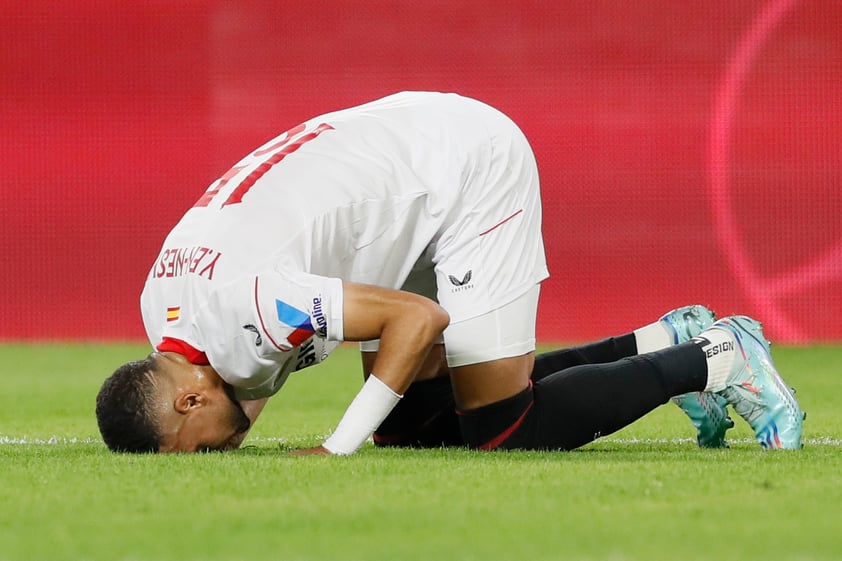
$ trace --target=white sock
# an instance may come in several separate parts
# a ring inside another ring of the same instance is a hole
[[[702,348],[706,355],[708,371],[708,380],[704,391],[718,391],[725,389],[727,380],[738,353],[738,345],[734,335],[727,329],[712,328],[701,333],[694,341],[704,340]]]
[[[671,330],[663,325],[661,322],[656,322],[640,328],[633,331],[635,337],[638,355],[664,349],[674,345],[674,336]]]

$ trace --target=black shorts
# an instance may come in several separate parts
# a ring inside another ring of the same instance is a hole
[[[373,435],[375,444],[379,446],[388,446],[422,448],[435,448],[447,446],[462,446],[463,442],[455,409],[455,403],[449,376],[413,383],[398,404]]]

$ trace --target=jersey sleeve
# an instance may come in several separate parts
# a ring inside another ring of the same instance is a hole
[[[213,290],[198,311],[193,322],[191,339],[199,341],[211,364],[224,380],[233,386],[239,399],[254,399],[271,396],[278,391],[291,372],[320,361],[343,340],[343,296],[341,280],[298,272],[272,270],[240,279]]]

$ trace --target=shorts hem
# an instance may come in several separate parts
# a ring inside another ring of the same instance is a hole
[[[529,353],[535,351],[536,345],[536,340],[535,338],[504,347],[466,352],[454,355],[447,354],[446,359],[449,367],[457,367],[488,362],[501,359],[521,356]]]

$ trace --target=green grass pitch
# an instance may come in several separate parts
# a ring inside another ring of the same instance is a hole
[[[290,448],[316,444],[336,423],[361,382],[357,352],[344,346],[324,365],[296,374],[272,401],[249,437],[246,448],[232,453],[189,456],[131,456],[110,454],[98,439],[93,412],[94,396],[103,378],[120,363],[146,354],[140,345],[2,345],[0,357],[0,560],[425,560],[787,560],[839,560],[842,556],[842,420],[839,414],[842,347],[774,347],[775,360],[808,412],[804,449],[799,452],[762,452],[742,419],[729,434],[733,446],[727,450],[699,450],[692,441],[693,428],[671,403],[627,428],[574,452],[477,453],[464,450],[376,450],[369,443],[354,457],[290,457]]]

